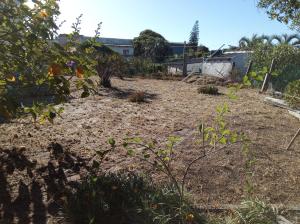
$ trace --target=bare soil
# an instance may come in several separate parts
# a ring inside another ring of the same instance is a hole
[[[166,138],[171,135],[181,136],[183,140],[176,146],[177,156],[175,164],[175,171],[179,178],[185,165],[199,154],[199,147],[194,143],[197,137],[195,130],[200,122],[209,124],[213,122],[217,106],[227,102],[230,108],[230,112],[225,118],[232,128],[244,133],[251,139],[250,150],[255,156],[255,163],[253,180],[255,195],[277,204],[300,205],[300,138],[298,138],[288,152],[284,149],[300,126],[300,121],[290,115],[286,110],[267,105],[263,101],[264,96],[251,89],[242,89],[237,94],[239,98],[231,101],[226,95],[227,87],[219,87],[221,95],[214,96],[198,94],[196,85],[175,81],[144,79],[113,79],[112,85],[116,88],[109,90],[101,90],[101,94],[83,99],[75,98],[63,105],[65,110],[61,118],[56,119],[54,125],[48,124],[36,127],[30,121],[30,117],[15,120],[11,123],[0,124],[1,173],[0,178],[0,221],[6,215],[10,221],[15,220],[15,216],[24,223],[28,222],[45,223],[60,212],[55,210],[55,201],[60,195],[48,194],[54,185],[59,190],[60,182],[50,183],[51,173],[50,165],[54,167],[54,174],[60,175],[59,170],[64,174],[68,174],[64,178],[76,180],[85,176],[89,170],[85,166],[94,154],[94,150],[104,150],[109,148],[108,138],[114,137],[118,145],[113,153],[109,154],[102,166],[107,171],[115,172],[121,170],[146,172],[159,182],[166,179],[164,175],[155,173],[146,165],[126,156],[126,150],[121,146],[125,136],[139,136],[148,139],[155,139],[162,144],[166,142]],[[245,158],[239,145],[199,161],[193,168],[189,176],[187,186],[196,202],[202,205],[238,204],[245,194]],[[128,100],[129,95],[135,91],[146,91],[146,103],[135,103]],[[62,158],[58,156],[60,150],[64,150],[69,155]],[[12,162],[15,169],[10,169],[8,161]],[[29,212],[26,217],[20,210]],[[29,174],[33,166],[38,168],[33,169],[33,174]],[[46,167],[48,179],[44,177]],[[36,173],[40,173],[39,178],[35,178]],[[18,209],[11,209],[18,204]]]

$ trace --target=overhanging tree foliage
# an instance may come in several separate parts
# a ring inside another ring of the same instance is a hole
[[[74,41],[79,34],[78,24],[80,23],[80,16],[77,22],[73,26],[74,32],[68,36],[68,44],[64,47],[54,42],[57,33],[58,27],[55,22],[59,12],[58,0],[34,1],[35,4],[33,8],[28,7],[25,0],[14,1],[6,0],[0,1],[0,119],[9,119],[25,112],[33,115],[35,121],[37,116],[43,110],[50,101],[40,99],[41,96],[46,96],[54,103],[59,103],[66,99],[70,94],[70,79],[77,76],[79,80],[78,88],[83,89],[86,97],[89,89],[86,82],[89,75],[95,71],[92,65],[94,60],[90,57],[88,52],[93,49],[85,49],[81,51],[76,41]]]
[[[266,10],[271,19],[276,19],[281,22],[288,24],[293,28],[299,31],[300,31],[300,1],[298,0],[259,0],[258,5],[258,7],[262,8]]]
[[[151,58],[153,61],[158,62],[162,62],[165,58],[170,52],[170,47],[168,41],[161,35],[151,30],[145,30],[140,33],[139,37],[134,38],[133,42],[134,50],[134,55],[147,58]]]

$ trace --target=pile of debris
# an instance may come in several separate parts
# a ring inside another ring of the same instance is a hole
[[[223,78],[214,76],[204,75],[194,74],[192,74],[181,80],[188,83],[192,83],[198,85],[211,85],[222,86],[226,85],[228,81]]]

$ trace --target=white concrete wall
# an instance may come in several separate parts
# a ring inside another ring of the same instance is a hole
[[[202,69],[202,73],[208,75],[210,75],[218,77],[222,77],[224,78],[230,76],[232,69],[232,64],[231,62],[213,61],[211,62],[207,62],[203,63]]]
[[[188,64],[187,67],[187,72],[190,73],[200,73],[202,69],[202,63],[194,63],[192,64]]]

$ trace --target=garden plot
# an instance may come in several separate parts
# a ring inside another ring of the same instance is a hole
[[[195,142],[198,137],[195,131],[200,122],[209,124],[213,122],[217,106],[228,102],[230,112],[225,118],[232,128],[245,133],[251,140],[250,150],[255,154],[254,193],[276,204],[281,203],[292,205],[300,203],[299,187],[300,183],[300,141],[297,139],[289,151],[283,150],[298,128],[299,124],[298,120],[280,108],[275,108],[263,102],[263,97],[254,90],[242,89],[236,94],[240,97],[236,100],[230,100],[225,94],[214,96],[206,95],[197,93],[197,86],[178,81],[169,81],[142,79],[113,79],[112,83],[115,89],[102,91],[100,95],[89,97],[85,99],[73,99],[64,105],[65,110],[61,117],[54,121],[54,125],[48,124],[36,127],[31,123],[29,117],[0,125],[0,148],[10,151],[14,148],[22,152],[23,156],[40,167],[46,166],[45,162],[52,159],[48,149],[58,144],[69,153],[75,164],[82,164],[82,160],[88,161],[94,154],[94,150],[104,150],[110,147],[106,141],[111,137],[115,137],[117,144],[116,149],[108,155],[102,166],[107,171],[115,172],[120,170],[135,171],[149,171],[150,175],[158,182],[165,180],[165,176],[152,170],[147,166],[126,155],[126,151],[122,146],[123,138],[127,136],[138,136],[148,139],[154,139],[163,144],[169,135],[178,135],[182,137],[182,141],[176,148],[177,153],[175,169],[179,177],[182,173],[182,168],[197,155],[199,148]],[[238,204],[245,193],[245,164],[241,147],[237,146],[200,161],[193,167],[188,179],[187,187],[194,196],[196,202],[201,205]],[[12,200],[18,197],[21,182],[31,189],[34,185],[30,176],[25,172],[16,170],[7,177],[6,182],[0,181],[0,194],[9,194]],[[135,91],[144,91],[146,95],[146,103],[139,103],[129,102],[128,96]],[[46,185],[42,181],[38,183],[41,188],[41,200],[48,206],[55,198],[47,197]],[[86,176],[86,172],[79,172],[66,168],[65,173],[68,179],[74,177],[76,181]],[[220,93],[226,93],[226,87],[220,87]]]

